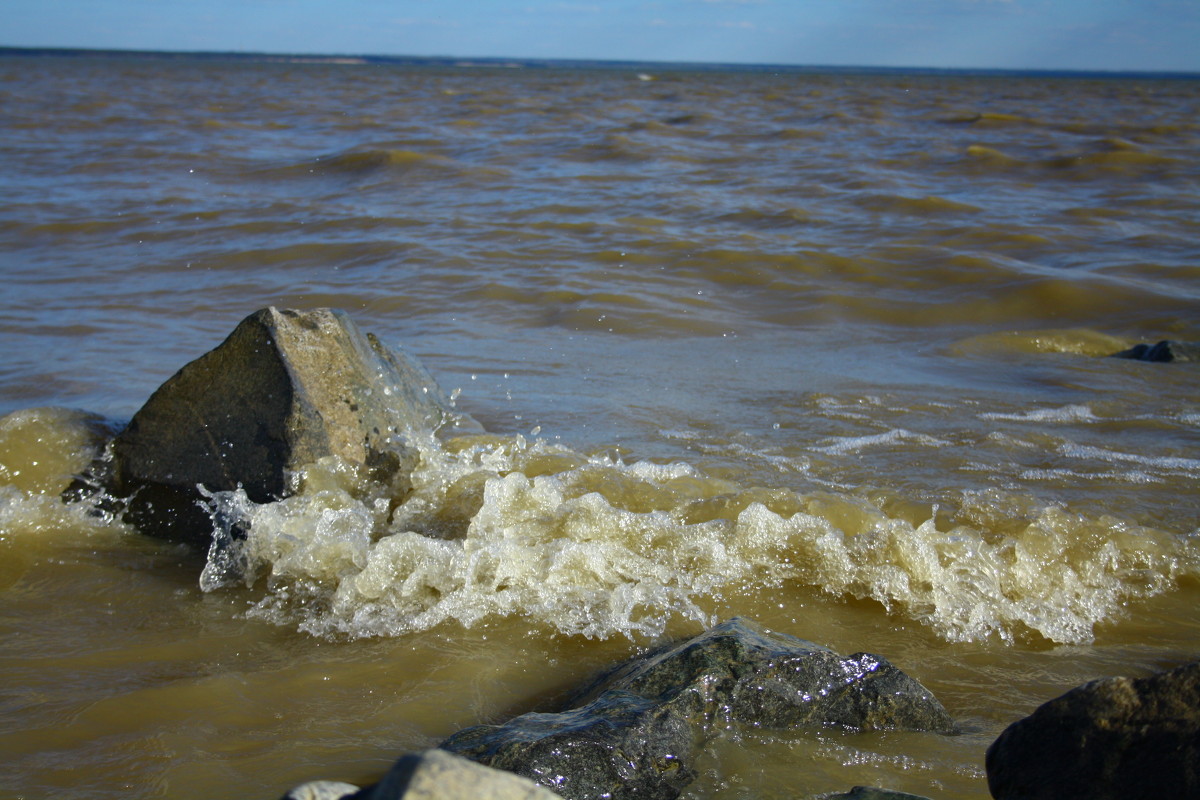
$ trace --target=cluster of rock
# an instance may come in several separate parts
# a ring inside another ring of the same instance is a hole
[[[584,706],[555,714],[526,714],[503,725],[467,728],[432,750],[403,757],[379,784],[362,789],[345,783],[315,782],[293,789],[283,800],[533,800],[611,798],[675,798],[693,775],[692,758],[700,741],[730,723],[777,727],[840,725],[858,729],[891,728],[953,733],[953,724],[943,708],[922,686],[878,657],[861,654],[848,658],[787,635],[769,633],[737,617],[693,639],[626,663],[583,694]],[[1003,732],[986,752],[988,788],[996,800],[1058,800],[1076,797],[1103,800],[1200,797],[1200,661],[1143,679],[1115,678],[1093,681],[1050,701]],[[822,800],[928,800],[892,790],[858,786],[846,793],[822,796]]]
[[[519,798],[557,797],[572,800],[672,799],[696,777],[696,759],[706,739],[731,726],[783,729],[812,729],[835,726],[856,730],[902,729],[950,735],[955,723],[937,699],[921,684],[880,657],[862,652],[848,657],[790,635],[768,632],[750,620],[736,617],[699,635],[628,661],[581,691],[565,710],[554,713],[527,713],[501,725],[482,725],[463,730],[443,742],[438,750],[403,758],[379,784],[360,790],[348,784],[309,783],[290,792],[289,800],[312,800],[352,796],[357,800],[411,800],[432,795],[413,788],[441,774],[446,780],[435,796],[447,800],[472,797]],[[485,791],[473,781],[486,781],[485,766],[502,778]],[[469,794],[453,794],[449,786],[472,784]],[[904,797],[896,794],[861,794],[853,797]],[[462,777],[448,778],[458,768]]]
[[[299,786],[286,796],[292,800],[536,800],[597,798],[667,800],[678,796],[696,774],[695,758],[707,739],[730,727],[899,729],[952,735],[955,723],[928,690],[879,656],[861,653],[846,657],[792,636],[767,632],[749,620],[735,618],[689,640],[672,644],[621,665],[582,690],[563,711],[522,715],[501,725],[481,725],[458,732],[435,749],[402,757],[381,782],[367,788],[325,781]],[[324,309],[304,312],[267,308],[246,318],[221,345],[183,368],[153,395],[83,480],[66,491],[71,498],[90,491],[115,500],[124,517],[146,533],[210,545],[215,523],[203,506],[204,493],[242,488],[254,502],[268,502],[293,492],[289,477],[298,468],[333,454],[358,469],[400,501],[417,457],[408,439],[444,428],[480,432],[479,423],[456,411],[421,364],[360,331],[343,311]],[[1139,681],[1117,678],[1089,683],[1051,701],[1005,731],[986,752],[988,784],[996,800],[1054,798],[1200,797],[1200,666],[1200,662]],[[1169,341],[1135,347],[1116,356],[1151,361],[1200,361],[1200,345]],[[859,787],[824,800],[922,800],[914,796],[883,789]]]

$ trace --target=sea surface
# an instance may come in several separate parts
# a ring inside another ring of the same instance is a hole
[[[46,57],[0,59],[0,657],[0,785],[7,797],[271,799],[307,779],[375,782],[396,758],[471,725],[556,707],[575,686],[610,664],[737,614],[845,653],[879,653],[932,689],[960,724],[959,736],[886,732],[727,730],[706,749],[687,798],[808,798],[866,783],[938,798],[987,798],[983,751],[1007,725],[1075,685],[1110,675],[1142,676],[1200,656],[1200,363],[1142,363],[1107,356],[1141,342],[1200,340],[1200,80],[1066,76],[501,68]],[[395,512],[347,465],[321,461],[296,476],[297,495],[259,506],[232,492],[211,501],[250,526],[241,581],[206,563],[206,554],[146,535],[58,495],[104,441],[178,368],[217,345],[245,315],[267,306],[344,308],[363,329],[419,358],[487,436],[411,434],[423,453],[413,492]]]

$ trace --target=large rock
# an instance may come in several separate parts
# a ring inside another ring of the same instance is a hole
[[[1152,345],[1143,343],[1126,350],[1113,354],[1114,357],[1153,362],[1179,362],[1200,361],[1200,343],[1191,343],[1168,340],[1163,340]]]
[[[560,713],[528,713],[502,725],[469,727],[447,740],[441,747],[482,763],[522,774],[573,800],[600,798],[675,798],[695,774],[694,759],[700,745],[714,730],[734,724],[775,728],[840,726],[857,730],[891,728],[949,733],[955,728],[947,712],[925,688],[880,657],[865,654],[843,657],[826,648],[785,634],[769,633],[747,619],[734,618],[696,637],[632,660],[601,678],[577,697],[575,708]]]
[[[989,789],[997,800],[1084,797],[1094,800],[1125,798],[1200,798],[1200,661],[1144,679],[1114,678],[1089,682],[1041,706],[1031,715],[1009,726],[987,750],[986,763]]]
[[[328,309],[301,311],[266,308],[246,317],[220,346],[188,364],[161,386],[114,441],[108,488],[118,497],[130,497],[126,518],[148,533],[207,544],[212,527],[196,486],[215,492],[243,487],[250,500],[264,503],[287,494],[289,473],[324,456],[337,455],[403,495],[416,455],[403,441],[408,432],[434,430],[450,422],[477,429],[470,419],[455,413],[430,374],[413,357],[386,349],[373,335],[364,335],[345,312]]]
[[[737,724],[776,728],[835,725],[855,729],[902,729],[948,733],[954,730],[953,722],[943,707],[926,688],[879,656],[861,652],[845,658],[820,645],[785,634],[769,633],[751,621],[737,616],[690,640],[667,647],[627,663],[607,675],[578,697],[583,701],[616,688],[688,710],[693,724]]]

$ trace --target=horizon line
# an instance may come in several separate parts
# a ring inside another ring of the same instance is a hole
[[[229,60],[296,63],[320,63],[350,65],[383,64],[467,67],[632,69],[645,68],[721,71],[764,71],[870,73],[944,74],[1076,76],[1200,79],[1200,71],[1075,68],[953,67],[813,64],[758,62],[668,61],[649,59],[610,59],[486,56],[352,54],[348,53],[308,53],[238,50],[161,50],[147,49],[0,45],[0,56],[43,57],[137,57],[151,59],[182,59]]]

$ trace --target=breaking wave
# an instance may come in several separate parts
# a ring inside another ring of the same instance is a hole
[[[411,495],[399,499],[380,494],[344,463],[325,459],[296,475],[296,495],[274,503],[255,504],[239,491],[211,495],[210,505],[222,528],[200,582],[207,592],[242,583],[260,593],[248,614],[328,638],[394,636],[451,622],[470,627],[517,615],[559,633],[592,638],[658,636],[674,617],[710,624],[720,605],[735,607],[763,589],[803,587],[833,596],[875,600],[890,613],[919,621],[948,641],[1038,639],[1074,644],[1093,640],[1095,625],[1119,617],[1126,602],[1170,590],[1182,577],[1200,578],[1200,535],[1182,536],[1110,517],[1090,518],[1060,507],[990,492],[964,493],[956,509],[933,509],[930,519],[914,522],[887,512],[888,503],[843,493],[802,495],[788,490],[744,487],[682,463],[625,462],[608,456],[587,456],[557,444],[517,437],[478,436],[439,444],[432,439],[418,443],[423,455]]]

